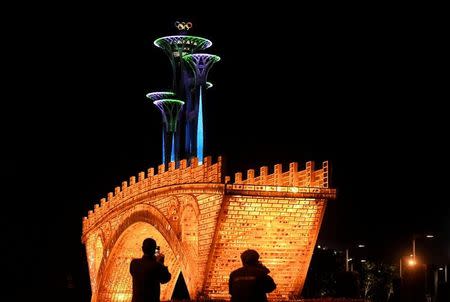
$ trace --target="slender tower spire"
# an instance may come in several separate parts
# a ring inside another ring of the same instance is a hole
[[[158,108],[161,111],[163,120],[163,163],[166,164],[170,162],[174,162],[179,160],[179,141],[175,134],[177,131],[179,114],[182,109],[184,102],[176,99],[161,99],[153,102]]]
[[[212,41],[201,37],[187,35],[188,31],[192,28],[192,22],[180,22],[176,21],[175,25],[179,33],[178,35],[162,37],[154,41],[154,45],[163,50],[168,57],[172,67],[172,91],[170,96],[163,96],[158,93],[150,94],[152,100],[158,107],[163,112],[163,116],[168,114],[166,109],[161,108],[162,104],[166,107],[166,102],[156,102],[160,100],[177,100],[186,105],[179,106],[177,114],[172,117],[176,119],[177,128],[173,130],[173,134],[170,138],[163,134],[163,149],[167,150],[169,145],[173,146],[174,153],[169,156],[165,150],[163,153],[163,164],[183,157],[189,159],[196,156],[201,164],[203,160],[203,148],[204,144],[203,125],[203,113],[205,95],[206,89],[210,88],[213,84],[206,82],[208,73],[213,64],[221,59],[218,56],[196,53],[212,46]],[[184,145],[184,149],[179,147]]]
[[[171,157],[171,145],[170,145],[173,141],[167,131],[168,127],[168,123],[166,111],[161,103],[160,106],[157,106],[160,110],[162,114],[163,119],[162,136],[162,163],[166,164],[170,161]],[[156,105],[155,102],[165,99],[175,98],[175,93],[165,91],[167,92],[155,92],[147,94],[147,98],[148,98]],[[169,151],[166,150],[166,146],[168,146]],[[171,142],[167,142],[168,138]],[[170,146],[166,145],[169,143]]]
[[[194,76],[194,84],[193,110],[194,114],[187,113],[187,117],[186,124],[189,125],[186,129],[190,131],[190,133],[186,135],[192,138],[186,146],[185,152],[199,158],[199,162],[203,161],[204,141],[204,133],[203,106],[205,99],[205,92],[208,87],[207,76],[214,63],[221,61],[219,56],[207,54],[193,54],[182,57],[188,64],[190,66]]]

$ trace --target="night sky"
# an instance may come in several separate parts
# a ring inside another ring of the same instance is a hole
[[[298,161],[302,167],[307,160],[329,160],[332,168],[331,183],[338,193],[338,199],[329,202],[318,241],[326,246],[342,248],[364,241],[373,258],[391,262],[408,253],[412,234],[430,232],[437,235],[434,244],[436,262],[443,262],[448,254],[450,221],[448,187],[448,111],[444,103],[448,98],[448,33],[444,33],[444,20],[433,10],[417,7],[411,8],[323,8],[310,11],[291,7],[225,8],[222,12],[179,8],[171,13],[161,7],[98,7],[78,6],[57,8],[55,13],[36,14],[30,6],[20,18],[9,22],[3,56],[7,77],[2,105],[2,218],[7,274],[14,287],[43,290],[64,287],[70,274],[78,287],[86,284],[86,266],[81,243],[81,219],[99,200],[129,177],[160,163],[161,125],[160,113],[145,97],[146,93],[170,88],[171,71],[168,59],[162,51],[153,46],[153,41],[160,36],[176,34],[173,22],[186,20],[194,22],[193,34],[211,39],[215,45],[206,51],[223,57],[210,73],[209,79],[216,86],[208,91],[205,107],[206,154],[225,157],[228,175],[265,165],[281,163],[287,168],[290,162]]]

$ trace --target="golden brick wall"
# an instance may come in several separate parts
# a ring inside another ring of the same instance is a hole
[[[326,202],[322,200],[295,198],[282,198],[239,196],[233,195],[226,198],[224,210],[219,222],[220,226],[215,243],[212,263],[206,282],[205,291],[210,297],[218,299],[229,299],[228,288],[223,286],[227,283],[230,272],[241,267],[240,253],[248,248],[257,250],[260,254],[260,259],[271,271],[271,275],[277,284],[277,289],[268,297],[274,299],[287,299],[299,293],[303,285],[310,259],[324,212]]]
[[[276,165],[270,175],[267,167],[262,167],[256,177],[254,170],[248,170],[244,180],[241,173],[236,173],[234,183],[230,183],[230,177],[222,177],[221,157],[214,165],[208,156],[200,166],[195,158],[188,167],[186,160],[180,161],[179,168],[175,169],[175,163],[170,163],[167,172],[164,165],[160,165],[156,176],[153,169],[139,173],[138,180],[132,176],[129,182],[124,182],[98,204],[83,219],[83,231],[82,240],[86,247],[92,290],[92,302],[131,301],[131,278],[128,271],[131,259],[141,255],[141,243],[145,237],[155,237],[166,256],[166,261],[173,276],[172,281],[162,287],[161,299],[170,300],[179,272],[183,273],[191,298],[197,298],[201,294],[211,298],[230,299],[227,292],[229,272],[240,266],[239,254],[248,247],[260,251],[262,261],[267,265],[279,287],[270,297],[274,299],[287,299],[298,293],[302,288],[325,208],[326,200],[335,196],[335,190],[328,188],[328,163],[324,163],[321,169],[315,170],[312,163],[308,162],[304,170],[298,171],[298,163],[291,163],[288,171],[282,172],[282,165]]]

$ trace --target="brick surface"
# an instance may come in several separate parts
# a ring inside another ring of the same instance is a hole
[[[140,246],[146,237],[155,238],[166,256],[166,262],[174,278],[162,287],[161,300],[170,300],[179,273],[183,272],[191,298],[195,299],[200,295],[215,299],[228,299],[228,275],[241,265],[240,255],[247,247],[258,250],[264,263],[271,271],[271,275],[277,284],[277,290],[269,296],[274,300],[285,300],[294,298],[302,288],[326,205],[326,200],[335,197],[335,190],[328,188],[328,162],[324,163],[321,169],[315,170],[311,161],[300,171],[297,163],[290,163],[288,171],[283,172],[282,165],[275,165],[271,175],[268,167],[247,171],[244,178],[241,172],[235,173],[235,182],[231,184],[231,178],[222,175],[221,158],[214,164],[208,156],[200,166],[197,159],[193,159],[189,166],[186,160],[180,161],[178,169],[174,163],[159,166],[156,175],[153,167],[124,183],[97,203],[83,220],[82,241],[86,246],[91,284],[93,290],[92,301],[131,301],[131,278],[128,272],[129,263],[132,258],[141,256]]]

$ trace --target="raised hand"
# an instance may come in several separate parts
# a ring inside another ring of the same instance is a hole
[[[156,261],[161,263],[164,264],[165,257],[163,253],[160,252],[156,257]]]

